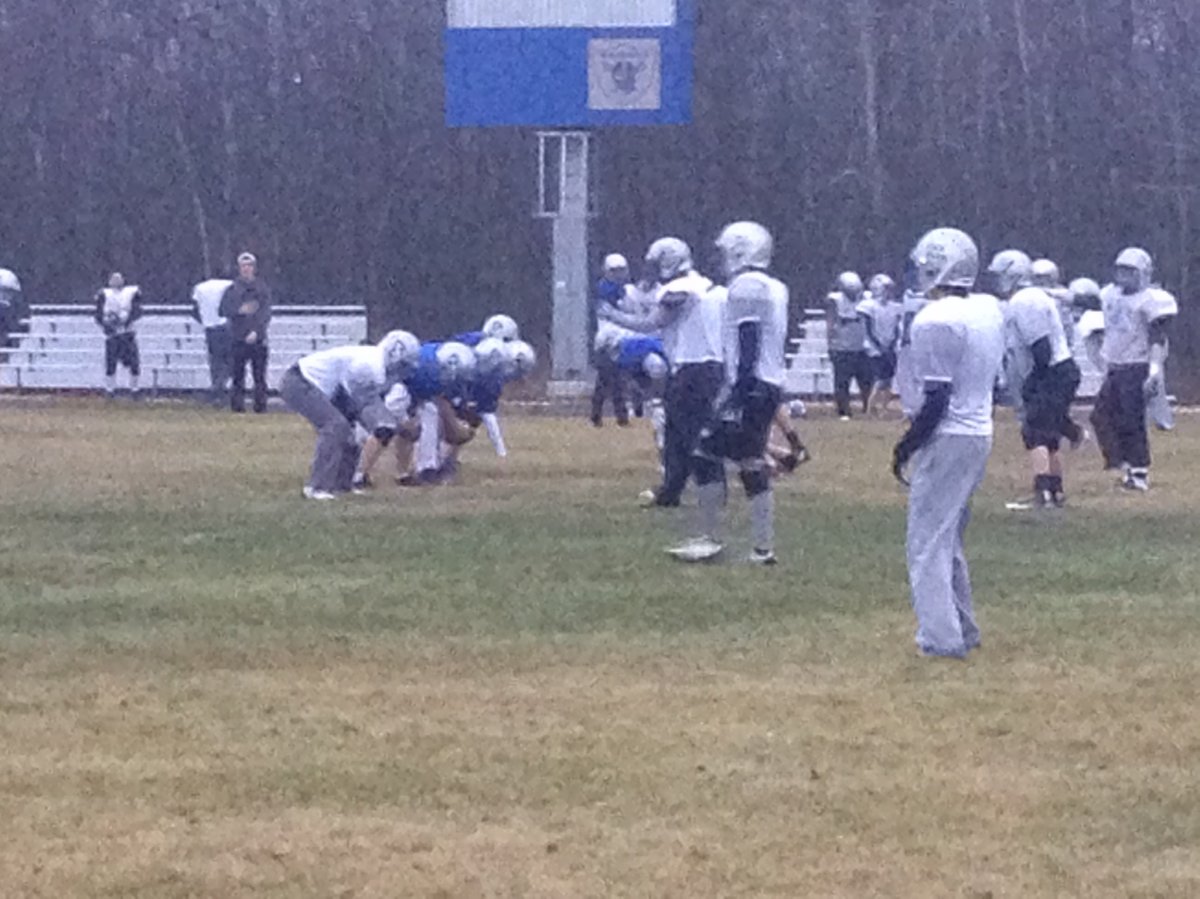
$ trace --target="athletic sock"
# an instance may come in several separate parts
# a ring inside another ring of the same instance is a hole
[[[750,513],[753,548],[765,552],[772,552],[774,548],[774,497],[773,490],[768,490],[753,497],[750,501]]]
[[[1052,498],[1054,493],[1054,478],[1050,475],[1037,475],[1034,479],[1034,498],[1036,503],[1042,503]]]
[[[720,535],[722,514],[726,497],[726,485],[719,480],[698,486],[699,536],[706,536],[719,543],[721,539]]]

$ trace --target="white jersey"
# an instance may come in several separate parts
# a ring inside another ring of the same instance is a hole
[[[876,358],[894,350],[898,337],[903,306],[897,302],[883,303],[869,293],[858,305],[857,310],[859,314],[867,317],[871,322],[871,330],[879,344],[879,347],[867,336],[864,345],[869,357]]]
[[[950,406],[938,427],[938,434],[961,436],[990,436],[993,432],[993,410],[994,388],[1002,369],[1005,349],[1005,320],[998,301],[994,297],[983,294],[972,294],[966,297],[950,296],[931,303],[919,313],[913,323],[911,351],[914,376],[924,385],[930,382],[951,384]]]
[[[825,306],[827,313],[832,313],[833,320],[828,335],[828,348],[830,352],[861,352],[865,349],[866,339],[865,323],[859,318],[858,303],[839,291],[834,291],[827,296]]]
[[[1068,346],[1073,348],[1075,339],[1074,296],[1068,288],[1061,286],[1044,289],[1055,304],[1058,311]]]
[[[896,371],[893,383],[900,400],[902,409],[906,417],[913,418],[923,402],[923,383],[916,378],[913,371],[911,355],[911,332],[913,323],[918,315],[930,302],[924,295],[910,291],[906,291],[902,302],[896,349],[897,358]]]
[[[1102,354],[1109,365],[1123,365],[1144,364],[1150,362],[1150,325],[1159,319],[1177,315],[1178,306],[1174,296],[1160,288],[1150,287],[1127,295],[1115,284],[1109,284],[1101,292],[1105,331]]]
[[[1104,321],[1103,313],[1098,310],[1088,310],[1083,313],[1077,325],[1077,331],[1078,339],[1083,348],[1092,367],[1100,372],[1104,372],[1107,366],[1103,355]]]
[[[1069,359],[1072,355],[1058,306],[1053,298],[1043,289],[1036,287],[1027,287],[1015,292],[1006,305],[1006,340],[1008,352],[1012,355],[1022,376],[1027,376],[1033,369],[1032,346],[1043,338],[1049,340],[1051,354],[1050,365],[1056,365]]]
[[[658,303],[658,290],[657,285],[652,285],[645,290],[641,289],[637,283],[626,285],[623,297],[620,304],[620,308],[629,313],[642,317],[652,316]]]
[[[129,285],[121,288],[103,288],[101,292],[101,313],[104,320],[112,324],[118,332],[131,333],[133,329],[133,324],[130,320],[135,302],[141,290],[135,285]]]
[[[788,325],[789,290],[782,282],[761,271],[749,271],[736,276],[729,286],[725,308],[724,351],[729,381],[734,382],[737,378],[740,356],[739,327],[745,323],[757,323],[760,329],[760,341],[758,362],[755,371],[755,378],[782,388],[786,375],[786,345]]]
[[[673,369],[685,364],[723,361],[723,339],[725,290],[721,288],[714,289],[711,281],[695,272],[690,272],[662,286],[659,293],[659,301],[663,306],[679,309],[678,314],[661,330],[664,348]]]
[[[227,289],[234,283],[229,279],[209,279],[195,285],[192,292],[192,299],[196,306],[201,325],[206,329],[217,327],[226,324],[226,319],[220,315],[219,310],[220,303]]]
[[[355,408],[361,409],[379,400],[392,386],[386,374],[383,350],[377,346],[352,345],[322,350],[301,358],[297,364],[302,375],[329,399],[348,398]]]

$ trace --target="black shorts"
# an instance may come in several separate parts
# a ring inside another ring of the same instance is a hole
[[[1070,429],[1070,408],[1075,399],[1081,380],[1080,370],[1072,358],[1053,366],[1033,373],[1026,379],[1022,389],[1024,412],[1022,434],[1027,450],[1042,447],[1057,451],[1061,444],[1061,439]]]
[[[136,376],[140,375],[140,358],[135,334],[130,332],[107,336],[105,346],[105,374],[110,377],[115,375],[118,364],[127,367],[132,375]]]
[[[894,352],[889,351],[880,356],[871,358],[873,379],[876,385],[890,385],[895,375],[896,367],[896,356]]]
[[[773,422],[782,400],[781,388],[756,379],[740,402],[727,404],[717,412],[714,422],[702,432],[699,451],[700,455],[715,459],[725,459],[741,462],[762,458],[766,452]]]

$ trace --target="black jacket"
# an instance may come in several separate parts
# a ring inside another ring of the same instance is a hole
[[[264,282],[258,279],[247,281],[238,278],[226,291],[222,298],[219,309],[220,315],[229,321],[230,337],[234,343],[245,342],[247,335],[252,332],[257,333],[257,344],[267,343],[267,331],[271,317],[271,292]],[[251,310],[245,313],[240,310],[246,304],[250,304]]]

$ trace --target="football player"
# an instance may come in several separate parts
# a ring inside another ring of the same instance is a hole
[[[963,541],[971,498],[983,478],[992,447],[994,386],[1001,373],[1004,356],[1004,317],[996,298],[972,292],[979,270],[978,248],[970,236],[956,229],[939,228],[923,236],[910,254],[910,271],[916,290],[931,301],[912,321],[910,353],[913,376],[923,384],[923,398],[907,432],[894,448],[892,470],[897,479],[909,484],[906,551],[912,603],[917,619],[916,643],[923,655],[961,658],[980,644]],[[906,482],[904,470],[912,462],[911,478]]]
[[[1151,459],[1146,419],[1147,398],[1162,390],[1163,366],[1167,356],[1169,330],[1178,312],[1177,302],[1171,294],[1152,285],[1153,261],[1149,253],[1142,248],[1132,247],[1122,251],[1116,259],[1114,281],[1100,292],[1105,325],[1102,352],[1107,367],[1106,376],[1092,414],[1092,420],[1107,468],[1119,468],[1122,473],[1120,485],[1130,491],[1144,492],[1148,490]]]
[[[894,281],[887,274],[877,274],[871,278],[866,295],[857,308],[863,318],[866,331],[866,350],[872,370],[872,387],[869,410],[877,414],[886,412],[895,397],[892,387],[896,368],[896,347],[898,342],[903,309]]]
[[[857,273],[848,271],[838,275],[834,288],[827,296],[825,302],[827,329],[828,351],[833,368],[835,401],[839,420],[848,421],[851,417],[850,394],[851,381],[856,381],[860,392],[863,412],[867,413],[874,376],[866,348],[867,340],[866,322],[859,308],[864,292],[862,280]]]
[[[725,461],[736,463],[750,507],[752,547],[750,561],[768,566],[776,563],[774,540],[774,497],[767,454],[770,431],[782,406],[789,299],[788,287],[768,273],[773,253],[773,240],[766,228],[754,222],[742,221],[726,226],[717,240],[728,282],[728,294],[724,309],[723,344],[728,376],[721,403],[712,422],[702,432],[695,459],[699,501],[699,529],[696,537],[668,552],[686,563],[713,559],[723,551],[721,524],[726,497]]]
[[[115,395],[117,366],[122,365],[128,369],[130,395],[135,398],[139,396],[140,356],[134,326],[142,314],[140,289],[134,285],[126,285],[123,275],[115,271],[109,278],[108,286],[99,291],[96,296],[95,322],[103,329],[105,337],[105,393],[110,400]]]
[[[280,394],[289,407],[306,418],[317,431],[317,440],[309,478],[303,489],[304,497],[315,500],[330,500],[353,489],[353,478],[360,455],[354,427],[358,423],[374,431],[376,439],[389,439],[377,409],[392,386],[405,379],[419,358],[420,344],[411,333],[393,330],[376,346],[343,346],[320,351],[305,356],[287,370],[280,385]]]
[[[1005,301],[1007,382],[1014,398],[1020,397],[1023,440],[1029,455],[1034,478],[1032,499],[1006,504],[1011,511],[1065,506],[1062,462],[1059,451],[1064,437],[1077,449],[1083,438],[1083,430],[1070,418],[1070,409],[1079,387],[1081,374],[1068,345],[1058,303],[1043,288],[1033,285],[1033,265],[1028,255],[1018,250],[1007,250],[996,254],[989,267],[995,290]]]
[[[666,418],[663,481],[648,500],[643,492],[643,505],[662,507],[679,507],[683,490],[693,473],[693,456],[702,428],[707,424],[724,381],[722,339],[724,292],[713,289],[712,282],[695,271],[689,246],[679,238],[667,237],[655,241],[646,252],[646,264],[656,272],[660,286],[659,301],[647,317],[605,306],[597,310],[600,317],[638,333],[661,333],[663,348],[671,369],[665,395]]]

